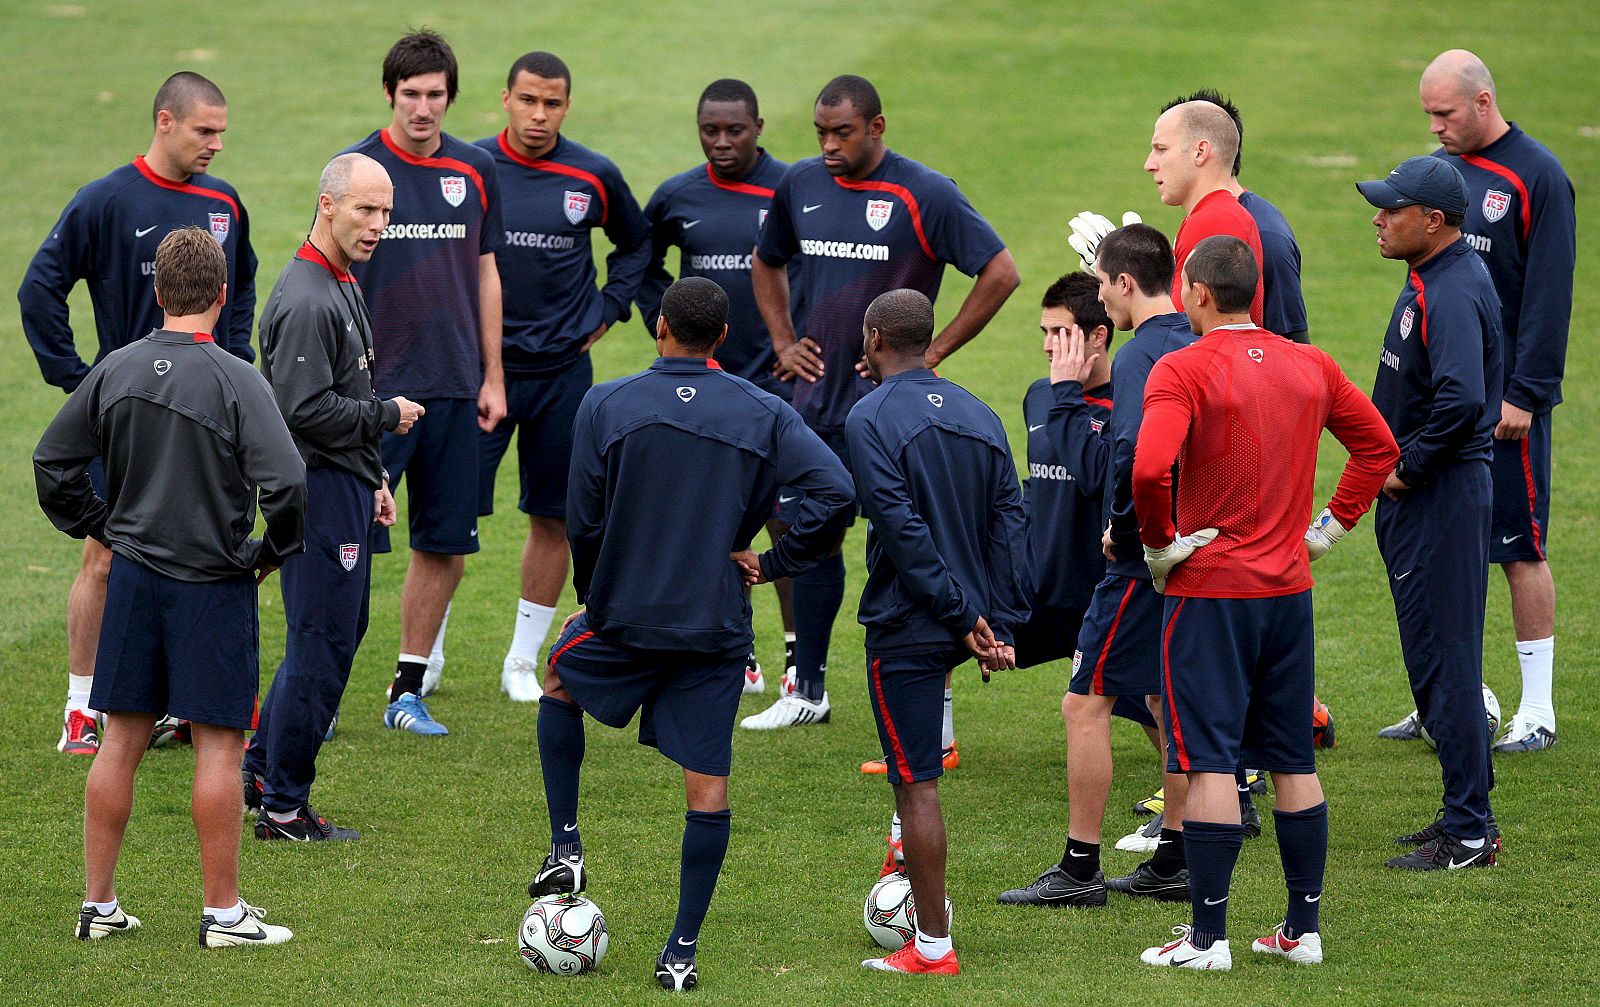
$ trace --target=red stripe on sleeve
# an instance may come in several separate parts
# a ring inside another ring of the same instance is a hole
[[[1420,337],[1424,346],[1428,345],[1428,326],[1424,284],[1419,275],[1414,270],[1410,272],[1409,283],[1417,291],[1417,305],[1420,318]]]
[[[931,260],[938,261],[924,232],[919,205],[915,197],[907,187],[883,181],[856,181],[835,177],[834,182],[847,189],[859,191],[877,191],[886,192],[896,196],[906,205],[918,241],[925,255]]]
[[[1531,231],[1531,202],[1526,184],[1511,168],[1475,154],[1464,154],[1461,158],[1468,163],[1506,179],[1515,189],[1519,198],[1519,211],[1523,241],[1527,240]]]
[[[382,141],[388,150],[405,163],[428,168],[459,171],[471,178],[476,185],[482,209],[487,211],[487,192],[481,173],[468,163],[451,158],[429,157],[422,157],[409,153],[398,146],[391,138],[387,127],[379,131]]]

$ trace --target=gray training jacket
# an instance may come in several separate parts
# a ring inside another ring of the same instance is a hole
[[[337,272],[308,241],[285,267],[271,293],[259,323],[263,370],[296,445],[309,468],[334,468],[353,474],[376,490],[384,477],[378,441],[382,430],[393,430],[400,422],[400,408],[394,401],[379,401],[372,383],[373,354],[370,316],[358,283],[347,272]]]
[[[58,529],[76,538],[93,537],[124,557],[162,575],[188,582],[208,582],[239,575],[260,564],[275,566],[302,549],[306,502],[305,469],[262,374],[200,334],[159,330],[106,356],[88,375],[47,428],[33,455],[40,508]],[[87,470],[96,456],[104,460],[106,500],[93,490]],[[258,492],[266,530],[262,540],[249,537],[255,525]]]

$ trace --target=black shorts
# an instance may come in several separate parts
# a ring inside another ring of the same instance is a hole
[[[891,785],[936,779],[943,774],[942,738],[944,681],[949,672],[967,659],[966,653],[946,651],[911,655],[867,655],[868,690]]]
[[[585,353],[563,370],[536,376],[507,378],[506,386],[508,413],[492,431],[480,433],[480,458],[478,515],[485,516],[494,513],[494,476],[515,434],[520,485],[518,509],[532,516],[564,518],[575,420],[582,399],[594,382],[591,356]]]
[[[447,555],[471,554],[479,550],[477,520],[479,464],[479,432],[476,400],[468,399],[431,399],[421,402],[427,412],[405,436],[385,431],[380,442],[382,461],[396,495],[404,479],[410,542],[412,550]],[[390,551],[389,529],[374,525],[371,550],[376,554]]]
[[[1527,438],[1520,440],[1494,440],[1492,461],[1493,503],[1489,561],[1496,564],[1519,561],[1541,561],[1545,559],[1548,544],[1551,479],[1551,414],[1534,415]]]

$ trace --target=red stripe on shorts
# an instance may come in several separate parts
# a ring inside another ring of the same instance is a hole
[[[881,681],[880,668],[880,659],[873,659],[871,667],[871,674],[875,700],[881,713],[897,770],[904,784],[912,782],[912,772],[902,747],[885,698]]]
[[[1116,635],[1122,617],[1137,583],[1135,579],[1129,578],[1128,585],[1121,600],[1106,639],[1096,663],[1092,680],[1091,692],[1096,695],[1104,695],[1103,673],[1105,664]]]
[[[1162,650],[1163,675],[1166,697],[1166,713],[1172,727],[1173,739],[1180,769],[1185,772],[1189,771],[1190,765],[1174,700],[1171,675],[1169,651],[1171,636],[1178,616],[1186,599],[1180,598],[1169,619],[1163,639]]]

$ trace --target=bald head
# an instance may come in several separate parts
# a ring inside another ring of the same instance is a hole
[[[1459,155],[1477,151],[1499,139],[1509,128],[1498,108],[1494,81],[1486,64],[1472,52],[1453,48],[1438,55],[1423,72],[1419,87],[1422,108],[1430,116],[1430,129],[1447,152]]]
[[[1189,101],[1175,106],[1162,116],[1170,116],[1186,151],[1192,152],[1201,141],[1208,145],[1210,158],[1218,160],[1229,172],[1240,147],[1239,130],[1225,109],[1209,101]]]
[[[319,183],[319,194],[326,195],[335,203],[344,199],[353,187],[365,189],[374,186],[392,188],[392,183],[386,169],[372,157],[358,153],[346,153],[335,157],[324,168]]]
[[[1448,88],[1456,96],[1469,101],[1481,93],[1487,92],[1491,98],[1495,98],[1495,86],[1488,67],[1477,55],[1465,49],[1452,49],[1442,53],[1434,59],[1424,71],[1422,78],[1422,89],[1426,91],[1432,87]]]
[[[336,156],[323,170],[319,184],[318,210],[311,236],[312,243],[338,268],[347,270],[352,263],[369,261],[388,222],[393,204],[393,184],[385,168],[375,160],[358,152]]]

